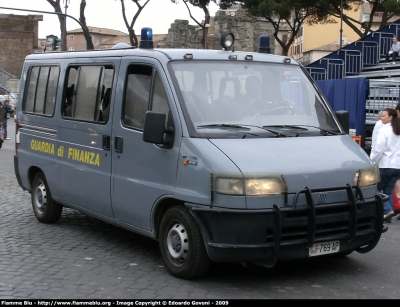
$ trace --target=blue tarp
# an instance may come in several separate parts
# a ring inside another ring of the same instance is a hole
[[[320,80],[316,82],[334,111],[345,110],[349,111],[350,125],[350,129],[356,129],[356,135],[360,135],[362,138],[362,146],[365,150],[365,135],[366,113],[366,100],[368,96],[369,86],[369,80],[364,78],[348,78],[350,79],[332,80]]]

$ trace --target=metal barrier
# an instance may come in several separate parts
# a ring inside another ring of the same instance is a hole
[[[371,34],[371,38],[373,38],[376,36],[378,37],[378,41],[380,52],[379,56],[381,57],[385,57],[386,54],[391,47],[393,42],[392,41],[392,40],[394,33],[382,32],[374,32]]]
[[[315,67],[305,67],[306,70],[315,81],[320,80],[326,80],[327,78],[327,73],[325,68]]]
[[[361,45],[361,49],[360,51],[362,55],[362,68],[366,66],[372,66],[376,65],[379,61],[379,45],[377,42],[371,41],[356,41],[354,44],[355,48],[357,45]]]
[[[337,51],[337,55],[344,54],[344,67],[345,65],[344,71],[345,77],[353,75],[357,75],[360,73],[362,66],[362,56],[361,51],[357,50],[342,50],[344,49]]]
[[[395,29],[394,31],[394,35],[399,36],[400,25],[398,24],[393,23],[388,25],[388,29],[391,30],[394,28]]]
[[[8,72],[1,68],[0,69],[0,89],[8,93],[12,91],[8,84],[8,81],[13,79],[17,79],[17,78]]]
[[[1,68],[0,69],[0,90],[1,90],[5,93],[7,97],[6,98],[10,100],[11,103],[13,108],[16,106],[16,103],[18,99],[19,83],[20,80],[5,70]]]
[[[339,79],[343,79],[345,74],[345,69],[344,60],[341,59],[323,58],[319,60],[320,67],[306,67],[306,69],[314,80],[324,80]]]
[[[322,61],[326,61],[328,62],[327,65],[328,69],[327,70],[327,75],[328,79],[343,79],[345,74],[345,64],[344,60],[338,59],[322,59]]]
[[[395,108],[395,107],[399,101],[400,87],[400,81],[390,80],[370,80],[370,85],[369,94],[366,101],[366,117],[365,140],[365,149],[368,154],[370,154],[372,138],[372,134],[373,130],[375,124],[378,119],[378,113],[386,108]]]
[[[378,113],[386,108],[394,108],[399,101],[399,97],[400,81],[390,80],[370,80],[370,86],[369,95],[366,102],[366,119],[368,120],[377,121],[378,117]]]

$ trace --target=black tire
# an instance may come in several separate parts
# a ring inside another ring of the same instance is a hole
[[[202,238],[200,230],[196,222],[193,217],[185,207],[181,206],[174,206],[167,211],[161,220],[159,236],[159,247],[167,270],[174,276],[184,279],[192,279],[204,275],[208,270],[210,263]]]
[[[31,200],[34,213],[36,217],[40,222],[45,223],[53,223],[57,222],[60,218],[63,210],[63,206],[55,202],[52,198],[51,193],[44,175],[42,172],[36,174],[32,182]]]

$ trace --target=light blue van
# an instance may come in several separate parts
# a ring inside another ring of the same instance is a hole
[[[142,36],[141,49],[117,45],[111,50],[30,54],[24,64],[18,105],[15,164],[15,172],[20,186],[31,193],[33,210],[38,220],[44,223],[56,223],[61,216],[63,207],[75,208],[91,216],[157,240],[167,269],[172,275],[186,279],[198,277],[207,272],[210,261],[237,263],[273,267],[277,262],[319,256],[347,255],[354,251],[365,254],[375,247],[385,229],[383,222],[383,203],[388,196],[377,193],[379,173],[365,152],[346,132],[346,113],[335,115],[315,84],[298,62],[290,58],[263,53],[232,51],[233,34],[225,33],[222,38],[222,50],[152,49],[151,32]]]

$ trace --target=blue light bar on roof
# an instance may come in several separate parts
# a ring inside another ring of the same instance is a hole
[[[139,46],[139,48],[148,49],[154,49],[153,42],[152,28],[150,28],[146,27],[141,29],[141,38]]]
[[[261,35],[259,38],[259,45],[258,52],[261,53],[271,53],[270,46],[270,39],[268,35]]]

